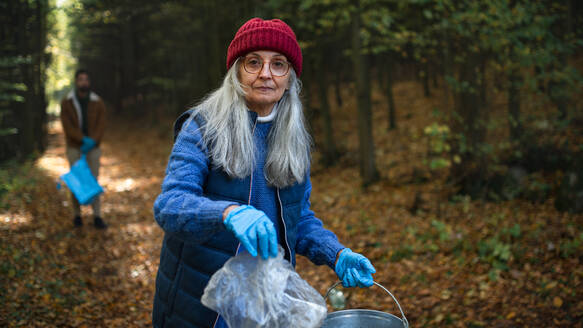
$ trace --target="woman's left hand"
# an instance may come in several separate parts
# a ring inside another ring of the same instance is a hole
[[[369,287],[373,285],[373,279],[372,274],[376,272],[376,270],[368,259],[364,256],[360,254],[352,252],[349,248],[345,248],[341,252],[335,267],[335,271],[341,281],[344,287]]]

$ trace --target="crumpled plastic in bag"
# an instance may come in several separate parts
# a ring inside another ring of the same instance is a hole
[[[224,266],[213,275],[205,289],[201,301],[207,307],[219,313],[231,328],[257,328],[261,327],[282,328],[313,328],[321,326],[327,314],[326,302],[321,295],[297,274],[290,263],[283,258],[283,249],[279,247],[278,257],[265,260],[251,256],[248,252],[241,253],[227,261]]]

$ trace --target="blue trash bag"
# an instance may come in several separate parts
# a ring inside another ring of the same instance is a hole
[[[62,175],[61,178],[65,183],[77,199],[81,205],[91,204],[97,196],[104,192],[103,188],[98,183],[96,179],[92,174],[90,168],[86,159],[86,155],[82,155],[80,159],[73,165],[68,173]]]

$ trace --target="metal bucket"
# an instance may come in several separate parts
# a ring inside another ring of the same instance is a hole
[[[336,311],[328,314],[321,328],[408,328],[409,324],[399,303],[392,293],[383,286],[375,282],[372,283],[381,288],[390,295],[397,305],[401,313],[401,318],[391,314],[375,310],[361,309],[356,309]],[[341,283],[337,282],[328,290],[324,298],[327,299],[331,291]]]

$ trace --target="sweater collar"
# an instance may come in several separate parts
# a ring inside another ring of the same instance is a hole
[[[100,99],[98,95],[92,91],[90,91],[89,100],[92,101],[97,101]],[[72,99],[77,98],[75,94],[75,89],[73,89],[68,93],[67,98],[68,99]]]

